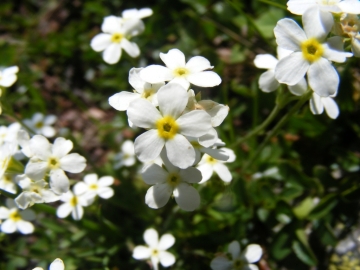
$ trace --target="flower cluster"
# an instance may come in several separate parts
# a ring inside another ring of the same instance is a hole
[[[132,68],[129,73],[129,83],[134,87],[134,93],[123,91],[114,95],[109,98],[110,105],[120,111],[127,111],[128,120],[131,127],[140,127],[148,130],[136,138],[134,145],[134,152],[140,161],[147,163],[161,157],[163,165],[162,167],[155,163],[148,164],[143,169],[141,174],[146,183],[153,186],[149,189],[145,197],[146,204],[152,208],[160,208],[168,202],[172,194],[181,209],[188,211],[192,211],[200,205],[200,197],[198,191],[191,185],[202,181],[202,174],[195,166],[201,159],[201,153],[206,153],[213,157],[222,161],[228,160],[229,156],[224,150],[217,149],[218,135],[214,128],[221,124],[229,111],[228,107],[210,100],[200,100],[193,90],[189,89],[191,84],[202,87],[212,87],[221,84],[221,79],[215,72],[211,71],[213,67],[207,59],[201,56],[195,56],[186,62],[184,54],[179,49],[172,49],[167,53],[160,53],[160,57],[166,66],[153,65],[143,68]],[[232,180],[227,177],[227,181]]]

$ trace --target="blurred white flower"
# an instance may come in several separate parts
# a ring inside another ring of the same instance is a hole
[[[88,174],[84,176],[84,180],[83,182],[81,181],[75,184],[74,189],[74,193],[77,194],[83,194],[89,198],[91,199],[96,197],[96,195],[104,199],[108,199],[114,195],[114,191],[112,188],[108,187],[113,184],[114,180],[114,178],[110,176],[104,176],[99,179],[97,175],[95,174]]]
[[[43,180],[38,180],[32,181],[28,176],[24,174],[16,177],[17,182],[22,189],[22,191],[15,200],[15,202],[20,209],[25,209],[31,206],[36,203],[48,203],[56,201],[61,198],[48,188],[48,183]]]
[[[134,58],[139,56],[140,52],[139,48],[136,43],[128,41],[131,37],[142,32],[144,28],[142,21],[137,19],[124,21],[122,18],[114,16],[108,16],[104,18],[101,28],[104,33],[99,34],[94,37],[91,41],[91,45],[92,49],[98,52],[103,51],[103,58],[106,63],[111,64],[116,64],[120,59],[123,48],[129,56]]]
[[[25,172],[32,180],[39,180],[43,179],[46,173],[50,171],[50,186],[53,191],[58,194],[64,193],[69,190],[69,181],[64,172],[65,171],[73,173],[78,173],[84,170],[86,166],[86,161],[84,157],[76,153],[69,153],[73,147],[73,143],[69,140],[60,137],[55,140],[52,146],[47,139],[41,135],[34,135],[29,142],[30,151],[35,155],[30,160],[26,166]]]
[[[84,212],[83,207],[90,206],[93,202],[93,197],[91,198],[87,196],[83,193],[77,194],[78,191],[74,189],[74,193],[69,190],[69,191],[61,195],[61,196],[60,200],[64,202],[64,204],[60,205],[57,210],[56,215],[60,218],[64,218],[68,216],[71,212],[73,220],[80,220],[82,217]]]
[[[200,204],[200,196],[197,190],[190,185],[193,183],[199,183],[201,180],[201,172],[192,166],[185,169],[181,169],[171,164],[164,150],[163,150],[161,154],[165,169],[156,164],[152,164],[145,167],[141,174],[145,183],[153,186],[149,188],[145,197],[145,201],[148,206],[156,209],[164,206],[168,201],[171,195],[173,194],[177,203],[182,210],[189,211],[194,211]]]
[[[36,133],[44,136],[50,138],[54,136],[56,132],[54,128],[50,125],[52,125],[56,122],[57,118],[55,115],[49,115],[45,116],[41,113],[35,113],[32,117],[32,119],[26,119],[25,118],[24,123]]]
[[[197,167],[201,172],[202,174],[202,179],[200,183],[201,184],[209,180],[211,177],[214,171],[216,172],[220,179],[224,181],[225,182],[229,182],[232,180],[232,176],[229,170],[225,164],[223,163],[230,163],[236,160],[236,156],[233,150],[226,148],[221,148],[218,150],[222,150],[222,154],[226,154],[229,158],[225,161],[217,159],[207,154],[204,154],[202,158]]]
[[[17,143],[17,135],[20,129],[21,129],[21,125],[18,123],[13,123],[8,126],[0,126],[0,146],[8,142]]]
[[[212,260],[210,266],[212,270],[258,270],[259,268],[254,263],[260,260],[262,253],[262,249],[259,245],[255,244],[251,244],[247,246],[243,253],[240,253],[240,246],[238,241],[234,241],[229,244],[228,248],[228,252],[231,254],[232,260],[230,260],[224,256],[218,256]]]
[[[64,270],[65,268],[65,266],[62,260],[58,258],[56,259],[50,264],[49,269],[50,270]],[[43,270],[43,268],[39,267],[37,267],[32,270]]]
[[[153,229],[147,229],[144,233],[144,241],[148,246],[139,245],[134,248],[132,257],[138,260],[151,259],[154,270],[158,270],[159,261],[163,267],[169,267],[175,263],[175,259],[174,255],[166,251],[169,248],[175,243],[175,238],[170,234],[165,234],[161,236],[160,241],[157,231]]]
[[[18,73],[19,69],[17,66],[10,66],[12,67],[5,68],[1,70],[0,71],[0,86],[5,87],[9,87],[14,84],[17,79],[17,77],[16,73]]]
[[[211,119],[209,115],[203,111],[194,111],[181,115],[185,108],[188,100],[187,91],[181,86],[177,84],[167,84],[158,90],[158,95],[159,111],[149,101],[142,99],[133,100],[130,105],[127,111],[128,116],[131,122],[136,126],[148,129],[150,129],[135,139],[135,152],[138,158],[143,162],[151,161],[158,157],[163,148],[165,147],[170,161],[176,166],[180,168],[186,168],[192,165],[195,159],[195,152],[193,147],[185,136],[199,137],[207,133],[211,128]]]
[[[121,152],[116,154],[114,157],[114,163],[115,161],[114,168],[117,169],[118,169],[124,166],[129,167],[135,164],[136,160],[135,155],[134,144],[131,140],[128,140],[124,141],[121,147]]]
[[[189,89],[190,83],[197,86],[204,87],[211,87],[219,85],[221,83],[221,79],[219,75],[212,71],[205,71],[213,68],[208,60],[201,56],[192,57],[186,64],[184,55],[179,49],[171,49],[167,54],[160,53],[160,57],[167,67],[156,65],[151,65],[143,69],[140,73],[141,78],[145,81],[151,83],[158,83],[166,81],[170,83],[177,83],[184,87],[187,91]]]
[[[150,8],[144,8],[138,9],[135,8],[131,9],[127,9],[122,12],[122,18],[124,21],[129,20],[133,20],[135,19],[140,20],[147,17],[151,16],[153,13],[152,9]]]
[[[0,175],[0,189],[1,189],[13,194],[16,194],[17,190],[16,187],[15,176],[17,175],[5,173],[2,175]]]
[[[291,13],[299,15],[303,15],[306,10],[310,8],[319,8],[325,12],[340,13],[344,12],[345,13],[356,14],[360,14],[360,2],[357,0],[305,0],[307,1],[301,0],[289,0],[287,3],[288,9]]]
[[[28,210],[20,211],[19,210],[13,200],[7,199],[6,203],[7,207],[1,206],[0,209],[0,219],[5,220],[1,225],[1,231],[8,234],[18,231],[23,234],[29,234],[33,232],[34,228],[33,224],[28,222],[35,219],[35,214],[32,210]]]

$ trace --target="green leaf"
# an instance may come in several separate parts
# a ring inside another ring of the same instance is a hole
[[[310,197],[307,197],[296,207],[293,210],[294,214],[300,219],[302,219],[306,218],[315,206],[314,199]]]
[[[316,257],[315,256],[311,250],[311,249],[308,248],[299,241],[294,240],[292,244],[292,248],[294,252],[299,259],[306,264],[310,266],[315,266],[317,263]]]
[[[318,219],[323,217],[326,215],[337,205],[338,201],[335,194],[330,194],[326,196],[325,196],[320,202],[309,214],[308,218],[311,219]]]

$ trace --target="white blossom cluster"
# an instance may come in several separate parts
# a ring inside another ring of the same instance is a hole
[[[152,208],[159,208],[164,206],[173,195],[180,208],[187,211],[192,211],[200,205],[200,197],[198,191],[191,185],[209,179],[212,173],[207,172],[205,180],[200,170],[201,166],[200,161],[203,153],[210,157],[212,164],[219,163],[215,170],[219,174],[225,173],[224,181],[228,182],[232,179],[230,173],[221,162],[229,160],[229,155],[224,149],[216,149],[220,145],[224,145],[219,139],[215,128],[221,124],[227,115],[229,110],[228,106],[220,104],[210,100],[201,100],[190,87],[191,84],[202,87],[212,87],[221,84],[221,79],[215,72],[211,71],[213,67],[207,59],[201,56],[195,56],[186,62],[184,53],[177,49],[172,49],[167,53],[160,53],[160,57],[166,66],[153,65],[143,68],[132,68],[129,73],[129,82],[134,89],[133,92],[123,91],[114,95],[109,98],[110,105],[120,111],[127,111],[128,120],[130,127],[138,127],[148,130],[136,138],[134,145],[134,151],[139,160],[145,163],[151,163],[144,167],[141,173],[144,181],[151,186],[147,192],[145,199],[146,204]],[[152,162],[160,156],[162,161],[162,166]],[[194,167],[199,163],[199,168]]]
[[[259,81],[260,89],[265,92],[271,92],[277,89],[280,84],[287,84],[290,92],[298,97],[304,95],[309,89],[313,92],[309,102],[311,113],[320,114],[325,110],[328,116],[333,119],[337,118],[339,114],[339,109],[333,98],[337,95],[340,80],[336,69],[331,62],[344,63],[347,58],[354,56],[360,57],[360,37],[359,32],[360,21],[358,16],[360,12],[360,2],[351,0],[323,1],[311,0],[307,1],[297,0],[289,0],[287,4],[289,11],[302,16],[303,30],[294,20],[286,18],[279,20],[274,30],[275,37],[278,47],[278,59],[269,54],[257,55],[254,61],[256,67],[268,70],[260,76]],[[352,53],[344,51],[344,44],[350,44]]]

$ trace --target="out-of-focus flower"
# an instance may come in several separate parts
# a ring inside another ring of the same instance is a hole
[[[181,115],[185,108],[188,100],[187,92],[181,85],[175,84],[167,84],[158,90],[158,95],[159,111],[148,101],[144,99],[139,99],[132,101],[128,109],[127,113],[130,120],[136,126],[148,129],[149,130],[136,138],[135,143],[135,152],[138,158],[143,162],[151,161],[158,157],[163,148],[165,147],[169,159],[172,164],[180,168],[186,168],[192,165],[195,160],[195,152],[193,147],[185,136],[199,137],[207,133],[211,128],[211,118],[206,112],[197,110]]]
[[[1,189],[13,194],[16,194],[17,189],[16,188],[15,179],[15,175],[13,174],[4,173],[2,176],[0,174],[0,189]]]
[[[202,158],[197,167],[201,172],[202,174],[202,179],[200,183],[201,184],[209,180],[211,177],[214,171],[218,174],[219,178],[225,182],[229,182],[232,180],[232,176],[229,170],[225,164],[223,163],[229,163],[235,161],[236,157],[234,151],[230,149],[226,148],[220,148],[224,154],[228,156],[229,158],[225,161],[219,160],[207,154],[204,154]]]
[[[83,183],[82,181],[75,184],[74,189],[74,193],[77,194],[83,194],[91,199],[95,197],[97,195],[103,199],[107,199],[113,196],[114,195],[114,191],[112,188],[108,187],[113,184],[114,180],[114,178],[110,176],[104,176],[99,179],[97,175],[95,174],[87,174],[89,175],[85,175]]]
[[[14,66],[6,68],[0,70],[0,98],[2,94],[2,87],[9,87],[14,84],[17,79],[17,77],[16,73],[18,73],[19,69],[17,66]],[[0,104],[0,114],[2,113],[1,102]]]
[[[24,122],[27,126],[33,130],[36,134],[39,134],[49,138],[54,136],[56,132],[55,129],[50,125],[52,125],[56,122],[57,118],[55,115],[49,115],[45,116],[41,113],[35,113],[32,117],[32,119],[25,119]]]
[[[200,204],[200,196],[197,190],[190,185],[193,183],[199,183],[201,180],[201,172],[192,166],[185,169],[181,169],[172,165],[167,156],[164,150],[161,154],[165,169],[156,164],[152,164],[144,168],[141,174],[146,183],[153,186],[149,188],[145,197],[145,201],[148,206],[156,209],[164,206],[168,201],[171,195],[173,194],[177,203],[182,210],[189,211],[194,211]]]
[[[0,219],[6,220],[1,224],[1,231],[8,234],[18,231],[23,234],[29,234],[33,232],[34,228],[33,224],[28,222],[35,219],[35,214],[32,210],[28,210],[20,211],[19,210],[13,200],[7,199],[6,203],[7,207],[1,206],[0,209]]]
[[[94,197],[91,198],[87,196],[83,193],[77,194],[78,191],[74,189],[74,193],[69,190],[69,191],[61,195],[61,196],[60,200],[64,202],[63,204],[58,207],[56,214],[59,218],[66,218],[71,212],[73,220],[80,220],[82,217],[84,212],[83,207],[89,206],[93,203]]]
[[[23,191],[19,194],[15,200],[15,202],[20,209],[25,209],[31,206],[36,203],[48,203],[56,201],[61,198],[48,188],[48,183],[43,180],[38,180],[32,181],[28,176],[24,174],[16,177],[17,181],[19,185]]]
[[[21,125],[18,123],[13,123],[8,126],[9,127],[4,126],[0,126],[0,146],[4,144],[5,143],[17,143],[17,135],[20,129],[21,129]]]
[[[311,8],[318,8],[325,12],[340,13],[342,12],[352,14],[360,14],[360,2],[357,0],[330,0],[332,1],[326,0],[289,0],[287,3],[288,9],[291,13],[299,15],[303,15],[305,11]]]
[[[344,35],[348,36],[351,40],[351,48],[353,53],[355,57],[360,57],[360,32],[359,34],[360,28],[360,20],[358,16],[353,14],[349,14],[343,13],[340,18],[340,22],[335,26],[340,26],[336,28],[339,35]]]
[[[144,241],[148,246],[139,245],[134,248],[132,257],[138,260],[151,259],[154,270],[158,270],[159,261],[163,267],[169,267],[175,263],[175,259],[174,255],[166,251],[169,248],[175,243],[175,238],[170,234],[165,234],[161,236],[160,241],[157,231],[153,229],[147,229],[144,233]]]
[[[86,166],[86,162],[85,158],[76,153],[69,153],[73,147],[73,143],[69,140],[60,137],[55,140],[53,145],[44,137],[40,135],[34,135],[29,142],[30,149],[34,156],[30,160],[26,166],[25,172],[31,179],[38,180],[43,179],[46,173],[50,170],[50,186],[53,191],[58,194],[64,193],[69,190],[69,182],[68,177],[65,175],[64,170],[73,173],[78,173],[84,170]]]
[[[256,244],[251,244],[247,246],[243,253],[240,253],[240,246],[238,241],[234,241],[229,244],[228,248],[228,252],[231,254],[232,260],[230,260],[224,256],[218,256],[212,260],[210,266],[212,270],[258,270],[259,268],[254,263],[260,260],[262,254],[262,250],[260,246]]]
[[[121,152],[119,153],[114,156],[114,162],[115,160],[114,168],[116,169],[120,168],[124,166],[129,167],[135,164],[136,161],[134,148],[134,144],[131,140],[128,140],[124,141],[121,147]]]
[[[56,259],[50,264],[49,269],[50,270],[64,270],[65,268],[65,266],[62,260],[58,258]],[[43,270],[43,268],[39,267],[37,267],[32,270]]]
[[[213,68],[208,60],[201,56],[192,57],[186,64],[184,55],[179,49],[171,49],[167,54],[160,53],[160,57],[167,67],[156,65],[151,65],[143,69],[140,73],[141,78],[145,81],[151,83],[158,83],[166,81],[170,83],[177,83],[184,87],[187,90],[191,84],[202,87],[211,87],[219,85],[221,83],[221,79],[219,75],[212,71],[205,71]]]
[[[92,49],[98,52],[103,51],[103,58],[105,62],[109,64],[113,64],[117,63],[120,59],[122,53],[122,49],[126,51],[128,55],[134,58],[138,56],[140,52],[139,48],[136,43],[129,41],[131,37],[142,32],[144,28],[142,21],[137,19],[133,20],[127,20],[123,21],[123,19],[119,17],[113,16],[104,17],[104,21],[101,28],[104,33],[99,34],[94,37],[91,41],[91,45]]]

